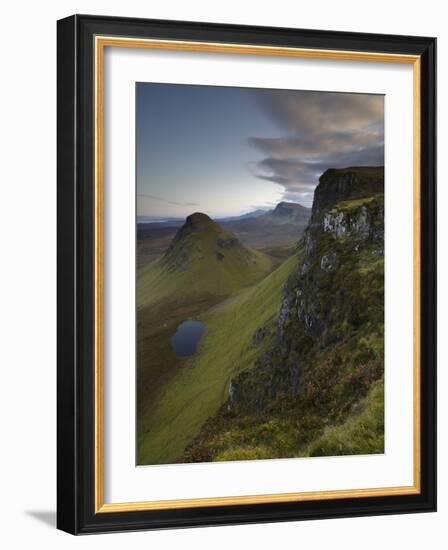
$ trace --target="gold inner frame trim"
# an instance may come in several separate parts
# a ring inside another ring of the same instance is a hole
[[[421,394],[420,372],[421,366],[420,321],[421,313],[420,294],[421,260],[421,178],[420,174],[421,138],[420,126],[421,114],[420,88],[421,84],[421,56],[383,53],[267,46],[205,42],[149,39],[96,36],[94,44],[95,66],[95,209],[95,275],[94,279],[95,309],[94,379],[95,413],[94,433],[95,463],[95,490],[94,503],[95,513],[103,513],[171,509],[214,506],[308,501],[419,494],[421,490],[421,426],[420,422]],[[407,486],[253,495],[133,502],[105,503],[104,498],[104,55],[106,47],[138,48],[232,54],[243,54],[337,60],[402,63],[413,65],[413,221],[413,250],[414,254],[413,277],[413,332],[414,338],[413,361],[413,485]]]

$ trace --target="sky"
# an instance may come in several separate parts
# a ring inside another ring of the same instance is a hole
[[[154,218],[184,217],[194,212],[203,212],[213,217],[220,217],[243,214],[259,208],[271,209],[280,201],[296,202],[311,208],[315,186],[325,169],[384,164],[384,96],[374,95],[326,92],[144,83],[137,83],[136,102],[137,216]]]

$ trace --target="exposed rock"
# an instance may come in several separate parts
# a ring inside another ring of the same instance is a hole
[[[208,262],[213,259],[218,261],[223,268],[223,274],[229,266],[236,271],[240,269],[246,270],[248,264],[256,267],[259,254],[243,243],[232,233],[224,229],[204,213],[194,213],[186,218],[185,223],[179,228],[167,249],[161,258],[160,263],[168,273],[183,272],[192,269],[200,263],[205,271]]]
[[[283,300],[280,309],[278,319],[278,326],[280,337],[282,337],[293,305],[294,303],[294,297],[291,295],[286,295]]]
[[[372,256],[380,257],[383,253],[384,225],[383,168],[357,168],[342,170],[328,170],[321,178],[315,194],[311,218],[302,240],[303,255],[297,269],[287,283],[278,316],[276,341],[253,369],[240,373],[232,382],[231,410],[255,408],[259,410],[281,392],[292,394],[299,392],[301,365],[310,360],[309,350],[319,350],[334,345],[362,326],[362,322],[381,323],[381,307],[370,311],[368,303],[363,302],[362,270],[357,262],[369,262]],[[378,292],[382,292],[382,284],[378,283]]]
[[[257,329],[253,336],[252,341],[255,345],[256,345],[262,342],[265,338],[267,334],[267,330],[266,327],[259,327],[261,328]]]
[[[344,201],[367,197],[384,192],[384,167],[353,167],[344,169],[329,169],[320,177],[318,186],[315,191],[312,212],[312,218],[329,209],[340,201]]]
[[[358,240],[365,240],[372,237],[376,237],[376,240],[383,235],[376,235],[376,227],[372,220],[372,216],[377,216],[377,213],[370,211],[366,205],[363,205],[353,212],[349,212],[342,210],[335,209],[323,215],[323,228],[324,232],[332,234],[336,238],[352,237]],[[382,207],[380,214],[383,214]]]
[[[337,257],[337,256],[336,252],[329,252],[331,253],[322,256],[320,266],[322,270],[326,271],[330,271],[336,267]]]
[[[229,387],[228,391],[229,397],[228,401],[227,408],[229,411],[232,410],[233,404],[234,404],[236,391],[234,383],[231,381],[229,385]]]

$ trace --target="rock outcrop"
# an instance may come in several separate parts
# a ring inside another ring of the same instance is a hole
[[[236,268],[257,263],[257,258],[253,251],[242,243],[234,234],[224,229],[205,214],[197,212],[188,216],[183,226],[181,226],[161,259],[161,263],[168,273],[185,272],[193,263],[206,265],[210,259],[214,259],[220,264],[225,264],[225,260],[234,262]]]
[[[286,285],[277,323],[277,335],[273,344],[254,368],[242,372],[231,382],[228,409],[234,411],[260,411],[280,395],[297,395],[305,399],[314,386],[325,385],[322,372],[312,367],[330,356],[336,366],[350,346],[360,355],[353,372],[338,366],[341,373],[348,372],[354,383],[364,384],[361,393],[368,388],[369,382],[381,375],[382,359],[373,366],[372,358],[381,353],[383,324],[384,276],[384,200],[383,196],[384,180],[383,168],[368,167],[325,171],[316,190],[310,221],[301,242],[302,255],[295,271]],[[340,357],[334,354],[336,349],[344,351]],[[352,357],[346,364],[352,364]]]
[[[300,223],[304,221],[308,221],[309,215],[310,214],[309,209],[297,203],[283,202],[279,202],[273,211],[264,216],[275,220],[280,223]]]

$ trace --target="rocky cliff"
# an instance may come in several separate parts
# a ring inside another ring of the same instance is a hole
[[[244,370],[230,382],[228,400],[218,418],[211,422],[197,442],[201,455],[214,459],[216,442],[210,431],[224,430],[238,417],[247,433],[253,433],[257,424],[268,417],[280,418],[297,418],[298,426],[289,436],[294,439],[285,455],[294,456],[306,453],[303,446],[321,434],[325,426],[341,423],[360,406],[376,382],[381,380],[383,372],[384,286],[384,175],[382,167],[355,168],[328,170],[321,177],[316,190],[310,221],[299,246],[301,250],[296,268],[286,284],[277,322],[277,332],[269,349],[252,369]],[[302,424],[304,418],[311,424],[306,429]]]
[[[242,408],[261,407],[280,392],[295,393],[299,391],[301,375],[319,353],[348,339],[360,331],[364,332],[383,326],[383,280],[384,224],[383,170],[370,168],[353,168],[341,170],[329,170],[323,174],[316,190],[311,219],[302,241],[303,255],[295,272],[288,282],[278,318],[278,333],[274,345],[257,369],[241,373],[231,386],[230,407]]]

